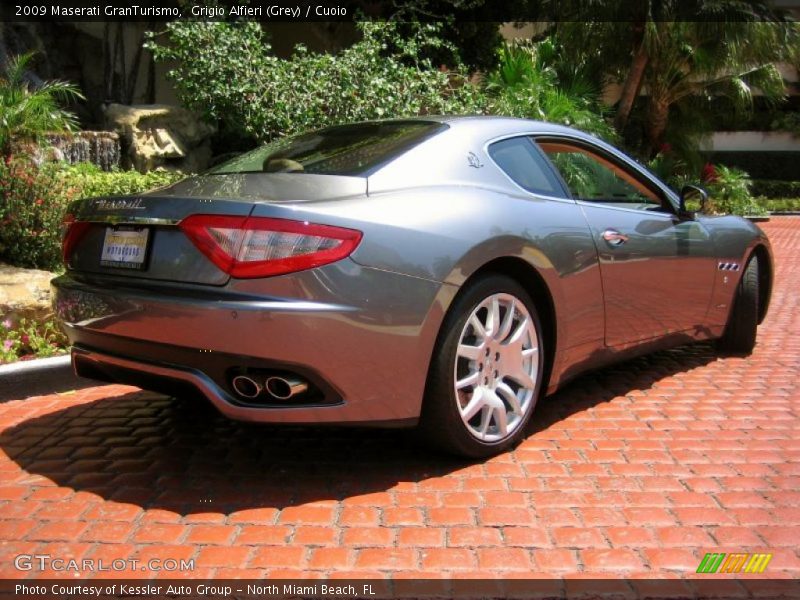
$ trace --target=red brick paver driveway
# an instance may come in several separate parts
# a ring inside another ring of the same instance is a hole
[[[0,577],[45,576],[59,573],[14,570],[14,556],[38,553],[64,558],[195,559],[194,577],[280,577],[336,575],[375,576],[616,575],[671,577],[692,576],[704,552],[772,552],[766,576],[800,576],[800,294],[800,218],[777,218],[765,225],[777,254],[777,283],[770,315],[760,330],[758,348],[750,358],[718,358],[707,344],[656,354],[584,377],[539,404],[531,436],[515,451],[480,464],[427,455],[407,432],[251,426],[229,422],[205,407],[120,386],[96,387],[68,394],[32,398],[0,404]]]

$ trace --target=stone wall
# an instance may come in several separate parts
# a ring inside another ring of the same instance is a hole
[[[52,313],[50,290],[50,281],[56,274],[47,271],[32,269],[24,269],[0,263],[0,320],[10,319],[13,323],[22,318],[37,320],[42,320]]]
[[[210,139],[215,130],[213,126],[201,120],[198,115],[181,107],[157,104],[128,106],[119,104],[110,104],[106,111],[107,127],[118,133],[122,146],[122,166],[144,172],[157,168],[174,169],[189,173],[196,173],[205,169],[211,159],[211,146]]]

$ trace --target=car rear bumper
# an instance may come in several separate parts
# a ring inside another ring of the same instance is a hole
[[[345,403],[341,402],[329,406],[271,407],[246,406],[239,404],[236,397],[201,370],[168,366],[105,354],[75,345],[72,350],[72,366],[77,375],[103,381],[130,384],[175,396],[198,396],[210,401],[222,414],[234,420],[258,422],[309,424],[331,424],[354,423],[392,427],[414,426],[418,419],[414,417],[400,418],[384,418],[374,414],[372,419],[365,421],[353,416]]]
[[[237,289],[236,282],[221,289],[187,286],[89,280],[69,274],[53,280],[54,307],[73,346],[73,365],[77,374],[102,380],[122,382],[172,394],[197,394],[206,398],[225,415],[236,420],[284,423],[337,423],[395,425],[413,425],[419,415],[429,360],[444,310],[440,296],[452,292],[439,283],[362,267],[348,260],[318,269],[262,281],[259,296],[252,294],[253,281]],[[249,401],[238,396],[230,383],[234,375],[243,373],[262,379],[271,374],[289,374],[309,383],[309,394],[284,403],[271,398]]]

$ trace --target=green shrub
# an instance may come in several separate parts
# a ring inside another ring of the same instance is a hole
[[[135,194],[169,185],[187,176],[179,172],[161,171],[152,171],[142,174],[134,170],[128,171],[116,170],[104,171],[92,163],[80,163],[63,168],[61,176],[66,185],[74,190],[73,195],[74,199],[105,196],[115,196]]]
[[[754,183],[745,171],[707,162],[699,174],[695,172],[670,151],[661,152],[647,163],[647,167],[678,193],[684,185],[701,183],[708,193],[709,198],[704,210],[710,214],[733,214],[743,216],[758,216],[767,214],[769,208],[753,193]],[[689,210],[700,210],[699,204],[689,204]]]
[[[163,44],[154,34],[147,46],[158,61],[174,61],[175,66],[168,73],[183,104],[223,123],[225,127],[260,142],[329,125],[388,117],[399,117],[426,114],[455,114],[482,112],[484,101],[478,89],[466,81],[463,73],[441,71],[414,53],[419,47],[443,44],[436,36],[437,27],[432,24],[420,26],[415,37],[408,40],[399,35],[396,23],[361,22],[357,25],[363,37],[358,43],[336,54],[314,53],[299,44],[288,61],[274,56],[259,24],[252,22],[214,22],[177,21],[167,23]]]
[[[550,38],[536,44],[507,44],[501,48],[498,68],[487,76],[486,87],[488,99],[488,111],[494,114],[547,121],[577,128],[611,141],[615,140],[616,134],[604,117],[605,110],[590,85],[580,78],[573,80],[570,85],[564,85],[560,79],[556,63],[560,48]]]
[[[705,208],[706,212],[713,214],[758,215],[765,215],[767,211],[758,204],[750,193],[750,179],[747,173],[741,170],[720,165],[708,165],[704,172],[707,180],[706,187],[709,197]]]
[[[61,239],[61,222],[66,203],[74,197],[61,178],[59,165],[47,163],[39,167],[25,157],[9,157],[0,162],[0,261],[17,266],[31,268],[57,269],[61,261],[60,243]]]
[[[136,194],[173,183],[185,175],[178,173],[158,171],[141,174],[135,171],[117,171],[105,172],[90,163],[74,165],[48,163],[38,166],[28,158],[18,157],[0,161],[0,261],[19,267],[58,270],[61,266],[61,224],[66,206],[71,200],[90,197]]]
[[[754,196],[762,196],[768,198],[796,198],[800,197],[800,181],[788,181],[760,179],[754,179],[752,182],[752,192]]]

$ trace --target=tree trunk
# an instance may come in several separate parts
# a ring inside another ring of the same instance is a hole
[[[646,133],[650,147],[650,156],[654,156],[662,147],[667,126],[669,113],[669,103],[662,99],[651,97],[649,102],[646,120]]]
[[[615,119],[615,127],[621,135],[627,124],[634,102],[638,95],[643,81],[645,70],[649,61],[649,56],[642,40],[633,58],[630,69],[624,83]]]
[[[638,2],[633,9],[631,24],[631,33],[633,37],[631,44],[633,55],[630,68],[623,84],[616,117],[614,119],[614,125],[621,136],[631,115],[631,111],[644,81],[644,72],[650,59],[645,42],[645,38],[647,34],[647,16],[649,12],[649,2]]]

